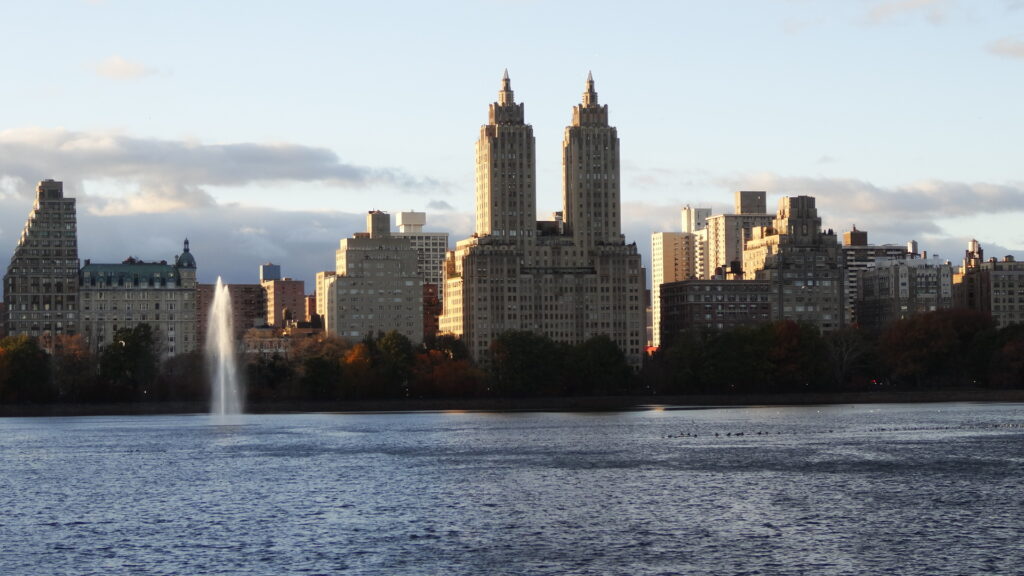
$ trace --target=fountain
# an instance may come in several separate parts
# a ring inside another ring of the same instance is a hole
[[[211,385],[211,414],[221,416],[236,415],[242,412],[242,393],[237,368],[230,293],[227,285],[222,284],[222,280],[218,276],[211,307],[206,339],[206,353]]]

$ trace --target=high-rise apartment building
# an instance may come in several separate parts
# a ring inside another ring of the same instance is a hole
[[[165,261],[146,262],[130,257],[119,264],[92,263],[88,259],[79,274],[80,317],[81,329],[93,353],[111,344],[117,330],[143,324],[151,325],[159,354],[164,358],[196,350],[198,346],[196,262],[190,251],[189,242],[185,239],[183,251],[171,265]]]
[[[488,123],[481,128],[476,147],[476,230],[474,236],[458,242],[445,261],[444,312],[440,320],[440,331],[460,336],[475,359],[486,364],[491,343],[503,332],[514,330],[538,332],[560,342],[579,343],[598,335],[607,335],[622,349],[632,366],[640,367],[645,336],[644,273],[635,244],[626,244],[621,231],[619,144],[616,129],[608,124],[608,108],[599,104],[592,77],[588,75],[581,105],[574,106],[571,124],[565,130],[563,141],[563,211],[552,221],[536,222],[535,145],[532,127],[525,123],[523,104],[517,104],[506,72],[497,101],[490,105]]]
[[[984,261],[984,253],[980,244],[975,240],[970,240],[960,271],[955,277],[954,294],[956,305],[980,311],[991,315],[997,326],[1001,328],[1015,324],[1024,323],[1024,262],[1017,262],[1013,256],[1006,255],[1002,261],[992,258]]]
[[[317,272],[315,278],[316,314],[320,317],[321,323],[326,316],[326,291],[329,278],[333,277],[337,272],[336,271],[325,271]]]
[[[448,247],[449,236],[448,232],[432,232],[423,230],[426,220],[426,214],[422,212],[399,212],[397,216],[398,233],[391,233],[395,237],[409,239],[411,246],[418,252],[418,260],[417,269],[424,283],[436,285],[436,295],[432,294],[431,298],[436,297],[439,301],[443,301],[443,266]]]
[[[772,225],[775,216],[765,211],[766,193],[762,191],[737,191],[734,196],[736,213],[714,215],[707,217],[707,244],[703,278],[728,277],[733,271],[742,270],[745,266],[743,260],[745,244],[751,237],[754,229]]]
[[[742,326],[772,322],[775,318],[779,294],[770,281],[716,279],[712,280],[691,279],[662,284],[660,288],[661,322],[654,330],[661,333],[660,340],[662,344],[668,344],[681,333],[730,330]]]
[[[261,283],[266,281],[277,280],[282,280],[280,265],[274,264],[269,262],[259,266],[259,279]]]
[[[247,330],[266,325],[266,315],[267,311],[266,292],[262,284],[226,284],[231,303],[233,333],[235,341],[241,341]],[[211,309],[216,287],[214,284],[199,284],[197,299],[197,331],[200,347],[205,345]]]
[[[755,229],[752,237],[746,244],[742,259],[744,278],[771,281],[778,292],[779,300],[776,319],[810,323],[825,331],[837,330],[843,322],[843,267],[838,240],[833,232],[821,230],[821,220],[817,213],[813,196],[782,197],[778,213],[771,226]]]
[[[261,281],[265,293],[266,313],[266,321],[269,326],[277,328],[284,328],[290,320],[297,321],[306,321],[305,314],[305,298],[304,281],[285,277],[281,279]]]
[[[851,231],[844,233],[842,249],[844,268],[844,322],[849,325],[853,325],[859,322],[856,303],[858,296],[858,280],[860,272],[873,268],[878,260],[904,260],[911,256],[908,252],[906,245],[872,245],[868,243],[868,231],[858,230],[855,225]]]
[[[863,328],[869,330],[880,330],[890,322],[917,314],[953,307],[953,270],[950,262],[934,258],[894,258],[877,260],[873,266],[858,271],[855,302],[857,323]]]
[[[652,234],[651,291],[650,335],[649,344],[654,347],[661,346],[661,315],[662,311],[660,286],[666,283],[703,278],[707,244],[707,219],[711,214],[711,208],[696,208],[686,204],[681,211],[681,232],[661,232]]]
[[[8,333],[12,335],[22,334],[37,337],[41,346],[50,350],[53,336],[77,334],[79,329],[77,222],[75,199],[64,196],[62,181],[45,180],[38,183],[35,201],[7,269],[4,279],[4,302],[6,306]]]
[[[419,271],[419,252],[413,248],[410,238],[393,236],[390,231],[390,214],[374,210],[367,215],[367,232],[355,234],[352,238],[342,239],[336,254],[336,275],[323,277],[325,301],[324,306],[326,331],[354,341],[394,330],[404,335],[416,344],[423,340],[423,280]]]
[[[686,232],[662,232],[651,234],[651,266],[652,290],[651,297],[652,321],[651,345],[655,347],[660,346],[661,305],[660,288],[663,284],[697,278],[696,271],[695,234]]]

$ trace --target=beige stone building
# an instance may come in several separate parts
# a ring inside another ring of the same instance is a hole
[[[652,333],[651,346],[660,346],[660,331],[656,328],[661,325],[661,292],[660,288],[663,284],[697,278],[696,261],[696,234],[684,232],[661,232],[652,234],[651,243],[651,287]]]
[[[102,264],[86,261],[79,274],[79,292],[81,307],[81,330],[94,353],[113,343],[114,334],[118,329],[129,328],[145,323],[152,327],[159,353],[165,358],[198,349],[196,262],[190,251],[189,242],[185,240],[182,254],[175,258],[174,263],[160,262],[145,262],[131,257],[119,264]]]
[[[592,77],[588,77],[581,104],[574,107],[571,124],[565,129],[563,144],[563,210],[550,221],[536,222],[535,145],[532,127],[524,121],[524,105],[516,102],[506,72],[497,101],[490,105],[488,124],[482,126],[476,146],[476,231],[473,237],[459,241],[446,258],[444,312],[440,320],[440,331],[460,336],[476,361],[487,364],[490,346],[497,336],[510,330],[538,332],[562,343],[579,343],[598,335],[607,335],[621,348],[632,366],[639,368],[645,341],[644,272],[635,244],[626,244],[621,229],[619,142],[616,129],[608,124],[608,108],[599,104]]]
[[[317,272],[315,279],[316,312],[322,322],[326,315],[326,289],[329,283],[329,279],[336,275],[336,271],[325,271]]]
[[[304,281],[287,278],[267,280],[260,282],[265,292],[266,312],[266,323],[273,327],[282,328],[286,326],[288,321],[306,321],[305,312],[306,308],[305,299]]]
[[[77,221],[75,199],[64,196],[62,181],[44,180],[37,184],[35,201],[8,266],[4,279],[3,294],[7,317],[7,332],[12,335],[26,335],[37,337],[41,346],[49,350],[52,345],[52,336],[75,334],[79,332]]]
[[[1024,262],[1017,262],[1013,256],[1007,255],[1001,261],[993,257],[985,261],[982,246],[975,240],[971,240],[962,265],[955,279],[954,294],[956,305],[980,311],[991,315],[998,328],[1024,323]]]
[[[833,232],[821,230],[821,220],[817,213],[813,196],[782,197],[777,215],[771,226],[755,229],[752,237],[746,244],[742,259],[744,278],[771,281],[779,296],[779,305],[776,311],[777,318],[813,324],[823,331],[837,330],[843,323],[843,263],[838,240]]]
[[[367,231],[342,240],[336,254],[336,275],[324,277],[325,311],[325,325],[326,331],[353,341],[394,330],[406,336],[415,344],[423,340],[423,281],[419,271],[419,254],[408,238],[393,236],[390,231],[390,216],[385,212],[373,211],[367,217]]]
[[[707,244],[703,278],[708,279],[728,276],[732,270],[741,270],[745,267],[743,261],[745,244],[752,236],[753,230],[773,224],[774,215],[765,212],[766,193],[762,191],[736,191],[735,196],[735,213],[714,215],[707,217]]]

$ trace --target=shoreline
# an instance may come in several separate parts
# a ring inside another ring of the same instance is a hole
[[[321,413],[358,413],[467,411],[476,412],[590,412],[756,406],[791,406],[814,405],[968,402],[1024,403],[1024,389],[950,389],[944,390],[883,391],[860,392],[763,394],[569,397],[507,398],[388,399],[351,401],[258,403],[246,407],[246,413],[259,414]],[[190,414],[209,412],[209,402],[170,402],[26,405],[0,405],[0,417],[55,417]]]

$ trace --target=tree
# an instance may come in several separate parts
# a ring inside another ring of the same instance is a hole
[[[991,350],[988,345],[993,328],[992,318],[983,313],[967,309],[949,309],[917,315],[894,322],[881,337],[880,349],[891,376],[897,383],[917,387],[948,386],[962,384],[973,385],[976,379],[983,376],[986,371]]]
[[[0,402],[7,404],[20,403],[42,403],[55,401],[58,393],[50,377],[49,359],[45,351],[40,348],[34,338],[24,335],[6,337],[0,341]]]
[[[386,397],[403,397],[408,396],[409,386],[415,362],[415,355],[412,343],[408,337],[398,331],[390,331],[377,339],[376,346],[378,353],[378,359],[377,368],[383,389],[381,391]]]
[[[568,382],[567,392],[571,394],[602,394],[619,393],[627,391],[633,373],[624,354],[608,335],[597,335],[569,349],[569,368],[565,371]]]
[[[109,400],[117,401],[136,401],[146,399],[158,373],[158,358],[155,339],[152,328],[149,324],[141,323],[129,328],[122,328],[115,331],[112,342],[102,350],[100,358],[100,376],[108,387]]]
[[[85,338],[79,334],[73,335],[59,335],[54,340],[53,352],[51,356],[52,373],[57,395],[61,401],[72,402],[78,402],[91,399],[95,392],[96,372],[95,360],[89,349]]]
[[[413,378],[410,388],[410,395],[414,397],[470,397],[480,395],[485,374],[466,359],[456,359],[439,350],[428,350],[417,355],[413,371]]]
[[[292,356],[298,359],[299,383],[303,399],[316,400],[336,399],[344,396],[344,357],[349,348],[348,342],[338,336],[329,335],[317,338],[312,338],[302,341],[292,349]]]
[[[812,325],[798,323],[788,320],[784,320],[771,324],[771,345],[769,351],[769,359],[772,367],[770,391],[778,392],[783,391],[794,392],[819,390],[824,387],[827,377],[827,351],[818,328]]]
[[[526,331],[509,331],[499,335],[491,345],[492,373],[493,388],[495,393],[507,396],[554,395],[564,393],[562,373],[564,354],[558,345],[548,337]]]

